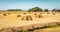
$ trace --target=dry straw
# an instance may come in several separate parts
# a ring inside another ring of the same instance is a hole
[[[5,14],[4,12],[3,16],[7,16],[6,12]]]
[[[21,17],[21,15],[17,15],[17,17]]]
[[[32,17],[30,16],[26,16],[21,19],[23,20],[32,20]]]

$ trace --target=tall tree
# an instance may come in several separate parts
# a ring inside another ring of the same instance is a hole
[[[42,11],[42,9],[38,7],[34,7],[34,8],[27,10],[30,11],[37,12]]]
[[[50,10],[46,9],[45,8],[44,12],[48,12]]]

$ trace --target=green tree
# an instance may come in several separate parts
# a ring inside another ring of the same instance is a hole
[[[39,12],[40,11],[41,13],[42,9],[38,7],[34,7],[34,8],[27,10],[30,11],[35,12]]]
[[[45,8],[44,12],[48,12],[50,10],[46,9]]]
[[[6,11],[23,11],[20,9],[9,9]]]
[[[52,12],[60,12],[60,9],[53,9]]]
[[[53,8],[52,12],[56,12],[58,10],[54,9]]]
[[[30,9],[26,12],[32,12],[32,9]]]

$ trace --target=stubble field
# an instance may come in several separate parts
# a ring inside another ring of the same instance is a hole
[[[60,25],[60,16],[60,12],[52,12],[54,13],[48,12],[26,12],[14,11],[15,12],[11,11],[7,11],[3,12],[0,12],[0,31],[4,28],[10,28],[17,29],[17,30],[20,29],[30,29],[34,28],[34,29],[38,27],[38,28],[45,27],[43,26],[48,26],[52,23],[58,23]],[[59,32],[60,30],[60,26],[58,27],[56,28],[45,28],[40,30],[39,28],[39,31],[40,32],[46,32],[44,31],[49,32],[54,32],[52,31]],[[18,27],[19,28],[17,28],[17,27]],[[38,29],[37,30],[38,32]],[[5,30],[4,29],[4,31],[5,31]],[[56,30],[58,31],[55,31]],[[35,30],[35,32],[36,32],[36,31]]]

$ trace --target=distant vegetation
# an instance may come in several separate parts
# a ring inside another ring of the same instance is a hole
[[[35,12],[42,12],[43,10],[42,9],[38,7],[34,7],[34,8],[28,10],[28,12],[32,12],[30,11]]]
[[[60,9],[53,9],[52,12],[60,12]]]
[[[48,12],[50,10],[46,9],[45,8],[44,12]]]
[[[20,9],[9,9],[6,11],[23,11]]]
[[[49,12],[49,9],[44,9],[44,10],[38,7],[34,7],[26,11],[29,12]],[[24,10],[18,9],[9,9],[6,11],[22,11]],[[60,9],[52,9],[54,10],[50,10],[53,12],[60,12]]]

